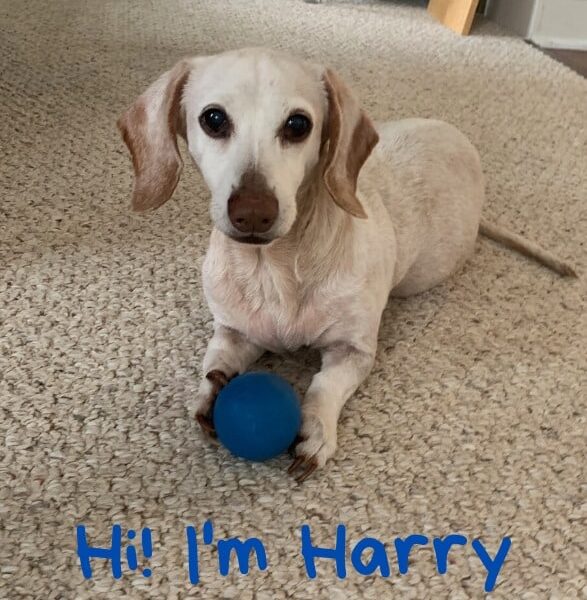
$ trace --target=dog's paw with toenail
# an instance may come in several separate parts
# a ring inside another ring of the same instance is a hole
[[[216,434],[212,416],[215,401],[219,392],[229,381],[225,373],[219,370],[210,370],[202,381],[196,399],[195,418],[204,433],[215,440]]]
[[[299,443],[295,446],[295,458],[287,472],[295,476],[296,480],[300,483],[309,478],[317,469],[322,468],[335,453],[337,441],[336,426],[328,428],[322,418],[315,414],[304,414]]]

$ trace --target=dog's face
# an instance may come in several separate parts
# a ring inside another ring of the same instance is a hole
[[[285,235],[296,221],[298,192],[312,177],[321,176],[336,203],[355,216],[365,216],[355,194],[356,179],[360,168],[378,139],[375,130],[346,87],[333,73],[315,65],[294,60],[276,52],[258,49],[247,49],[218,55],[184,60],[159,78],[119,120],[119,126],[132,155],[136,177],[133,205],[136,210],[156,208],[170,198],[179,178],[182,165],[175,136],[182,135],[211,192],[211,213],[216,227],[229,237],[244,243],[265,244]]]
[[[240,240],[258,242],[269,241],[288,232],[296,218],[296,196],[300,186],[319,161],[322,126],[327,102],[319,71],[282,57],[262,52],[249,51],[221,55],[204,60],[185,86],[183,101],[189,150],[199,167],[212,195],[211,213],[216,226],[226,234]]]

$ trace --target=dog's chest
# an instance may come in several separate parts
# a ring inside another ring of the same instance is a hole
[[[224,265],[222,269],[215,269],[213,264],[204,264],[204,289],[211,311],[217,321],[242,333],[253,342],[269,350],[276,351],[293,350],[306,345],[320,345],[329,330],[340,317],[340,311],[336,308],[340,300],[329,295],[322,285],[307,286],[296,279],[293,268],[282,267],[277,269],[258,265],[254,268],[246,264]]]

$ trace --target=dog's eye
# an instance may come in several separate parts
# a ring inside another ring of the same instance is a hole
[[[291,142],[300,142],[307,138],[312,129],[312,123],[306,115],[299,113],[294,113],[288,117],[284,124],[281,132],[281,136],[284,141]]]
[[[214,138],[226,138],[230,135],[232,126],[229,118],[225,111],[217,107],[210,107],[203,111],[199,118],[200,125],[206,134]]]

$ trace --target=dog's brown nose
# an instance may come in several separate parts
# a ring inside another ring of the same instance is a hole
[[[256,174],[246,173],[241,180],[241,184],[237,190],[233,192],[228,201],[228,216],[233,226],[239,231],[246,234],[265,233],[271,229],[278,216],[278,203],[276,197],[268,187],[263,177]]]
[[[274,197],[263,196],[259,197],[237,193],[233,193],[229,199],[228,204],[228,214],[231,222],[236,229],[241,232],[250,234],[257,233],[266,233],[272,226],[277,218],[278,210],[278,204]]]

